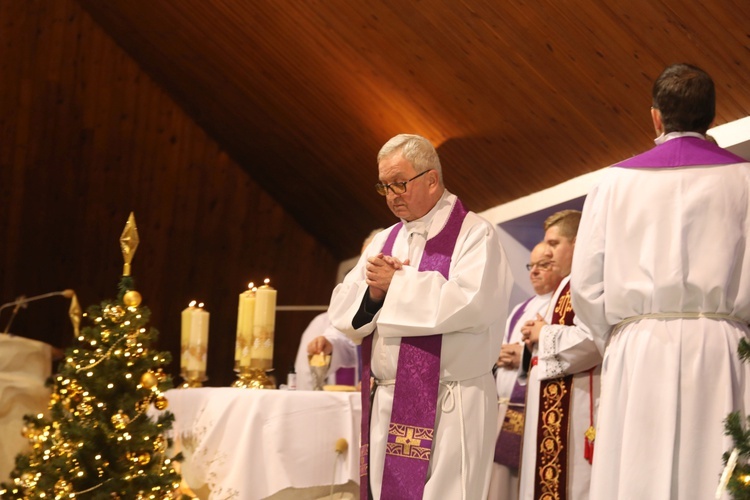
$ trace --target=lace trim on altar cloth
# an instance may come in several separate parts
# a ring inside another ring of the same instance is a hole
[[[196,491],[202,497],[208,495],[212,498],[224,500],[240,499],[240,492],[235,488],[225,486],[221,484],[222,480],[218,476],[217,471],[224,471],[228,465],[230,460],[228,453],[210,449],[205,444],[209,430],[215,427],[215,423],[211,421],[205,423],[201,423],[205,408],[200,410],[195,420],[196,424],[191,428],[177,433],[175,441],[179,443],[179,448],[185,459],[181,465],[188,461],[192,464],[192,469],[198,471],[204,471],[205,475],[204,479],[205,484]],[[185,476],[183,472],[183,485],[187,485]]]

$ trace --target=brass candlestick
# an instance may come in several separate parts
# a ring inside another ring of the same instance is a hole
[[[241,366],[239,369],[238,378],[232,385],[232,387],[252,389],[275,389],[276,387],[272,379],[267,376],[266,369],[247,366]]]
[[[204,382],[209,379],[205,376],[205,372],[190,370],[192,371],[183,371],[181,375],[184,381],[179,387],[183,389],[190,388],[198,388],[202,387]]]

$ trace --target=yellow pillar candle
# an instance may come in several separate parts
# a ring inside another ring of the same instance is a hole
[[[256,291],[255,298],[255,306],[253,330],[253,339],[251,353],[251,366],[258,368],[268,369],[272,368],[274,334],[277,291],[268,284],[270,280],[266,279],[263,286],[259,287]]]
[[[181,316],[181,371],[184,376],[193,377],[198,374],[203,375],[206,371],[206,362],[208,343],[209,320],[210,314],[203,309],[203,303],[196,305],[196,301],[192,301],[187,308],[182,311]]]
[[[252,340],[256,298],[254,285],[251,281],[248,286],[248,290],[239,294],[239,300],[236,339],[235,360],[236,367],[246,367],[250,366]]]

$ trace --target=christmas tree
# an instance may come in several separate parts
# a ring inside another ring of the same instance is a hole
[[[26,416],[23,432],[31,446],[31,452],[17,457],[12,483],[0,486],[0,498],[57,500],[77,498],[98,499],[160,499],[175,498],[181,478],[173,466],[178,457],[168,457],[168,449],[172,445],[166,431],[171,429],[174,416],[166,411],[154,420],[147,412],[151,405],[162,411],[168,404],[163,393],[172,387],[172,381],[162,368],[172,360],[170,354],[152,349],[159,332],[148,327],[149,309],[141,304],[141,296],[134,288],[130,272],[130,262],[138,242],[134,219],[131,213],[121,241],[126,264],[117,298],[89,308],[85,316],[89,324],[77,334],[76,343],[68,349],[51,381],[50,416]]]
[[[734,412],[728,416],[725,422],[725,433],[733,438],[734,448],[731,452],[725,452],[723,459],[726,467],[722,476],[720,488],[726,487],[733,499],[740,500],[750,500],[750,444],[750,431],[746,430],[739,412]],[[747,362],[750,357],[750,343],[745,339],[741,339],[738,348],[738,352],[741,360]],[[746,422],[750,425],[750,416]]]

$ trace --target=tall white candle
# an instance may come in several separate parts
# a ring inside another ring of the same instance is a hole
[[[239,294],[235,357],[236,366],[245,367],[250,365],[254,318],[256,301],[254,284],[251,282],[248,286],[248,290]]]
[[[196,305],[196,301],[192,301],[188,307],[181,312],[181,369],[183,376],[196,373],[205,374],[208,343],[209,320],[210,314],[203,309],[203,303]]]
[[[251,354],[251,365],[260,368],[272,368],[275,316],[277,291],[268,284],[270,280],[266,279],[263,286],[259,287],[256,292],[256,298],[253,329],[253,338]]]

